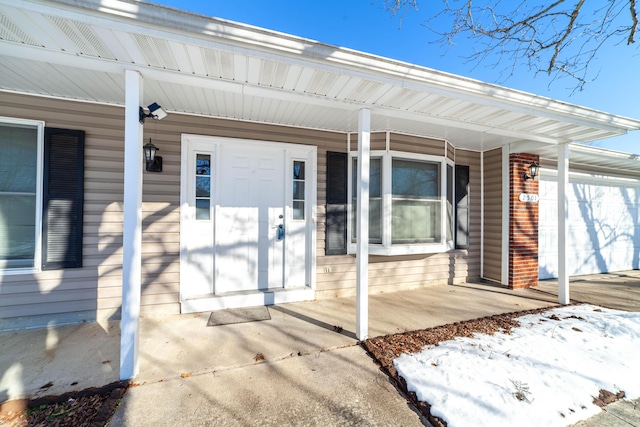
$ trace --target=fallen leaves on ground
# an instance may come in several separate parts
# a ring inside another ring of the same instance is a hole
[[[117,382],[98,388],[92,388],[57,396],[47,396],[35,399],[23,405],[28,407],[14,412],[0,412],[0,426],[7,427],[60,427],[64,426],[85,427],[101,427],[106,425],[126,391],[128,386],[127,382]]]

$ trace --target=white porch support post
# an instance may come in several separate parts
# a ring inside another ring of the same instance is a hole
[[[557,187],[558,223],[558,298],[560,304],[570,304],[569,289],[569,276],[567,267],[568,231],[568,208],[567,197],[569,181],[569,151],[568,144],[559,144],[558,149],[557,167],[558,173]]]
[[[124,201],[123,248],[122,307],[120,363],[120,380],[132,379],[137,375],[139,367],[138,362],[140,313],[141,279],[141,230],[142,216],[141,211],[142,201],[142,148],[143,128],[139,121],[139,108],[142,104],[143,82],[142,76],[136,71],[126,70],[125,75],[126,82],[125,105],[124,178]]]
[[[368,267],[369,215],[369,190],[370,168],[370,110],[362,109],[359,113],[358,125],[357,196],[357,227],[356,234],[357,242],[356,251],[357,273],[356,335],[359,340],[365,340],[368,336]]]

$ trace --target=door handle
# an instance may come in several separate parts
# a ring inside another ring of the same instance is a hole
[[[281,241],[284,240],[285,234],[285,232],[283,224],[281,224],[277,226],[276,235],[276,239],[277,241]]]

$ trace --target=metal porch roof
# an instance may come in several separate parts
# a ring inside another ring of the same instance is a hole
[[[158,101],[169,112],[201,115],[345,132],[357,130],[357,112],[362,108],[372,109],[372,131],[388,130],[448,140],[456,147],[482,151],[511,143],[535,142],[542,146],[570,142],[588,142],[618,135],[640,128],[640,121],[610,114],[385,58],[245,25],[133,0],[64,0],[55,2],[43,0],[0,0],[0,90],[118,105],[125,105],[124,69],[139,70],[144,77],[145,105]]]

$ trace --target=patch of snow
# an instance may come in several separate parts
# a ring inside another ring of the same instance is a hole
[[[445,420],[449,427],[464,426],[564,426],[586,419],[602,410],[592,402],[602,388],[615,393],[622,390],[630,400],[640,396],[640,314],[603,308],[590,305],[578,305],[552,309],[541,313],[519,317],[520,327],[512,329],[511,334],[497,333],[492,336],[478,333],[472,338],[459,338],[441,343],[437,346],[427,346],[418,354],[404,354],[394,360],[394,366],[406,382],[409,391],[414,391],[419,400],[430,403],[432,414]],[[554,315],[561,320],[550,319]]]

